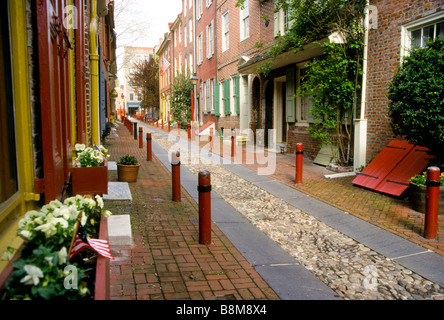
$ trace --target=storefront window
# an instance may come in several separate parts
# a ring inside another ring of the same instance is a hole
[[[18,180],[16,154],[15,133],[15,127],[12,82],[9,24],[7,4],[3,3],[0,10],[0,32],[1,36],[0,43],[0,204],[2,204],[18,191]]]

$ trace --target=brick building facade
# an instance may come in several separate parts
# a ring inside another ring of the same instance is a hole
[[[402,56],[407,54],[411,45],[411,39],[419,32],[424,37],[425,32],[438,32],[444,35],[443,23],[444,19],[444,1],[440,0],[433,1],[427,0],[406,0],[398,1],[379,0],[370,2],[375,8],[373,26],[369,28],[368,41],[368,64],[367,68],[365,118],[367,122],[366,142],[366,163],[370,162],[390,141],[395,138],[390,126],[390,120],[388,114],[388,85],[396,72]]]
[[[267,50],[275,43],[277,34],[284,32],[289,23],[288,13],[282,10],[275,12],[275,1],[244,1],[245,8],[236,6],[237,0],[182,0],[189,5],[183,8],[187,18],[182,19],[183,29],[192,25],[190,11],[194,4],[195,26],[194,66],[200,81],[197,92],[201,115],[197,115],[200,122],[215,121],[217,130],[236,128],[239,135],[247,135],[252,131],[255,138],[259,128],[267,145],[270,132],[275,138],[273,146],[277,152],[282,145],[290,152],[294,152],[297,143],[303,143],[305,155],[313,159],[319,152],[319,141],[313,138],[307,130],[314,120],[310,112],[314,100],[293,95],[300,85],[306,63],[324,53],[317,44],[308,44],[299,53],[287,52],[275,57],[270,74],[257,73],[257,67],[269,57]],[[355,122],[354,145],[354,167],[358,168],[366,165],[395,137],[391,130],[388,114],[388,85],[397,69],[403,55],[407,54],[411,37],[431,32],[431,25],[438,34],[444,19],[444,1],[408,0],[393,2],[386,0],[369,1],[367,43],[365,54],[365,70],[361,102]],[[207,51],[207,29],[214,18],[214,54],[208,59]],[[192,53],[182,48],[184,62]],[[205,90],[208,81],[210,85],[209,98]],[[215,63],[216,75],[212,75],[214,65],[208,62]],[[319,41],[333,41],[327,37]]]

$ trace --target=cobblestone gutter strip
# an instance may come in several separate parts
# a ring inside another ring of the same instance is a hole
[[[276,242],[285,250],[336,292],[343,298],[347,300],[444,300],[444,288],[422,277],[408,269],[359,243],[311,216],[304,213],[251,183],[216,164],[200,159],[199,163],[192,161],[182,164],[197,176],[199,170],[208,170],[211,174],[211,180],[213,191],[218,193],[223,199],[247,218],[250,222]],[[152,131],[154,140],[165,150],[169,151],[175,142],[170,140],[165,136]]]

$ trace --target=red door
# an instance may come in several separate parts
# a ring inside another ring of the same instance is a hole
[[[62,62],[60,48],[64,47],[60,40],[60,34],[62,31],[62,20],[59,14],[58,2],[53,0],[37,0],[37,19],[39,66],[40,96],[42,129],[42,144],[43,158],[44,192],[46,203],[55,199],[60,199],[64,185],[65,180],[66,148],[64,136],[64,128],[66,128],[66,119],[67,115],[63,109],[62,92],[62,74],[61,69],[65,67]]]

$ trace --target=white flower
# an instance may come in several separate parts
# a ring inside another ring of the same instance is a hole
[[[87,221],[87,217],[86,214],[83,214],[81,218],[81,221],[80,222],[82,226],[86,226],[85,225]]]
[[[58,253],[59,265],[64,264],[68,261],[67,260],[68,255],[66,247],[63,247]]]
[[[101,208],[103,209],[104,203],[102,197],[101,197],[98,195],[96,195],[95,198],[97,202],[97,205]]]
[[[55,208],[59,208],[62,207],[63,204],[58,200],[54,200],[49,203],[49,204],[55,207]]]
[[[51,268],[53,265],[53,256],[48,256],[44,258],[48,263]]]
[[[75,150],[77,151],[81,151],[85,150],[85,146],[86,148],[85,144],[76,144],[75,146]]]
[[[42,271],[38,267],[31,265],[26,265],[24,266],[24,270],[28,274],[19,281],[27,285],[32,285],[32,284],[36,286],[40,282],[39,278],[43,278],[44,276]]]
[[[112,214],[111,212],[107,210],[103,210],[103,214],[105,218],[109,218]]]
[[[76,197],[74,196],[72,197],[70,197],[66,199],[65,198],[64,205],[69,206],[73,205],[73,203],[74,205],[76,201]]]
[[[62,228],[66,228],[68,227],[68,223],[65,219],[61,218],[55,218],[51,213],[47,215],[46,222],[46,223],[39,226],[35,228],[35,230],[43,232],[48,239],[50,237],[57,233],[56,224],[60,224]]]
[[[14,255],[16,251],[17,250],[11,247],[8,247],[4,252],[2,256],[2,260],[6,260],[7,261],[11,260]]]
[[[26,230],[23,230],[19,232],[18,235],[24,239],[26,240],[30,240],[32,236],[32,233],[31,232]]]

